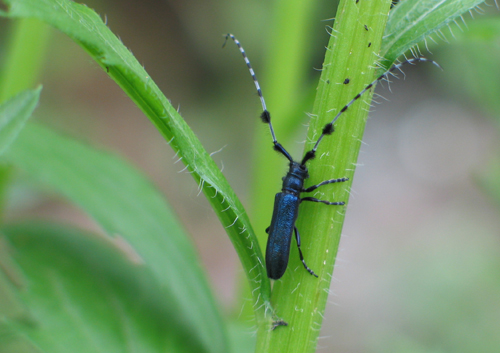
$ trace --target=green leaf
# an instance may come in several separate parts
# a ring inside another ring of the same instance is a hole
[[[0,323],[0,352],[5,353],[40,353],[42,352],[38,349],[26,339],[26,337],[18,333],[14,330],[7,326],[2,320]]]
[[[385,30],[383,42],[380,54],[385,60],[384,67],[389,67],[396,59],[419,43],[427,39],[434,34],[438,37],[444,37],[440,30],[454,22],[459,25],[457,21],[464,21],[460,16],[482,3],[485,0],[404,0],[399,3],[391,10],[388,22]]]
[[[49,185],[88,212],[103,229],[108,236],[116,241],[122,241],[148,270],[161,290],[161,299],[168,305],[170,319],[173,324],[169,328],[203,352],[224,352],[226,343],[224,327],[204,275],[192,246],[160,193],[138,172],[116,156],[100,151],[95,150],[81,143],[59,135],[37,124],[28,124],[5,156],[7,160],[27,173],[37,181]]]
[[[34,17],[46,22],[65,33],[86,50],[101,67],[107,72],[138,106],[158,129],[187,167],[188,171],[203,191],[226,230],[238,254],[246,273],[255,305],[258,324],[268,325],[271,319],[265,314],[269,307],[270,283],[266,275],[262,253],[245,210],[215,163],[174,107],[170,103],[140,64],[115,35],[106,26],[101,19],[93,10],[69,0],[3,0],[9,7],[7,14],[10,17]]]
[[[40,87],[34,90],[27,90],[22,92],[0,105],[0,155],[4,153],[5,151],[16,138],[28,119],[32,114],[38,103],[42,87]]]
[[[500,122],[500,102],[498,98],[500,93],[500,73],[498,69],[498,63],[500,59],[500,24],[498,17],[487,18],[483,17],[470,23],[467,30],[456,35],[457,41],[448,46],[441,48],[438,53],[439,60],[446,64],[445,76],[446,82],[442,85],[461,95],[459,100],[469,99],[473,100],[479,109],[483,110],[493,118]]]
[[[177,320],[172,320],[172,304],[165,300],[164,294],[149,268],[119,243],[104,237],[57,224],[34,222],[3,227],[2,231],[7,240],[9,250],[21,276],[16,279],[16,293],[27,309],[22,315],[8,318],[0,327],[0,331],[17,333],[16,345],[34,346],[44,352],[57,353],[66,353],[71,346],[70,352],[199,352],[199,348],[189,332],[179,333]],[[13,340],[8,344],[13,345]]]

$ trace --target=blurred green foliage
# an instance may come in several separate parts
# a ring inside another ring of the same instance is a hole
[[[5,100],[43,81],[44,89],[37,119],[75,136],[121,151],[161,186],[203,251],[212,251],[212,257],[231,260],[231,254],[213,234],[223,230],[206,224],[208,204],[195,197],[203,183],[195,185],[178,164],[173,167],[169,157],[179,158],[180,154],[165,156],[165,142],[146,120],[137,122],[141,112],[107,77],[112,76],[148,116],[148,106],[140,92],[154,92],[149,85],[157,85],[180,111],[210,153],[228,144],[217,164],[229,166],[224,173],[243,200],[251,199],[252,224],[261,237],[268,222],[272,196],[279,187],[282,159],[271,154],[268,132],[259,124],[257,99],[240,99],[252,95],[251,83],[236,50],[219,50],[225,32],[232,31],[242,40],[257,72],[275,122],[278,138],[298,156],[300,147],[292,143],[304,137],[297,127],[311,108],[318,76],[310,67],[320,69],[329,36],[320,21],[334,16],[333,4],[325,0],[314,3],[303,1],[248,2],[187,0],[158,2],[88,1],[88,6],[103,16],[109,26],[146,67],[149,75],[128,82],[131,66],[121,64],[126,54],[110,57],[81,36],[77,25],[73,38],[87,49],[97,62],[91,62],[86,54],[60,33],[35,20],[2,21],[4,60],[0,88],[4,109],[15,102],[22,114],[12,114],[15,130],[1,129],[4,146],[15,138],[38,101],[39,91],[24,91],[31,98],[23,103]],[[119,157],[31,123],[1,161],[2,214],[6,220],[0,239],[0,352],[81,351],[252,351],[255,343],[246,321],[257,307],[257,321],[251,321],[260,335],[277,336],[265,331],[272,319],[268,311],[269,288],[251,282],[252,294],[241,293],[233,313],[240,313],[239,320],[223,320],[205,275],[177,217],[151,182]],[[450,217],[457,230],[432,223],[420,237],[441,239],[412,256],[399,248],[395,257],[409,266],[389,266],[386,287],[399,289],[384,299],[394,307],[393,320],[377,317],[368,331],[351,330],[354,338],[336,339],[331,345],[363,347],[362,351],[455,352],[496,351],[500,345],[496,331],[499,314],[498,237],[478,226],[482,218],[460,219]],[[498,121],[499,72],[499,17],[493,9],[494,17],[465,20],[469,27],[458,33],[453,23],[452,45],[430,46],[445,69],[444,91],[451,91]],[[48,206],[40,197],[40,191],[61,202],[53,189],[78,206],[99,224],[83,220],[88,231],[59,223],[34,221],[27,209]],[[235,216],[218,212],[244,262],[245,274],[257,281],[259,275],[251,273],[260,256],[254,248],[238,240],[239,231],[251,228],[242,213],[235,228],[228,227]],[[433,27],[421,19],[427,34],[456,20],[454,16],[478,2],[449,0],[432,19]],[[494,201],[500,201],[498,155],[493,154],[491,167],[476,173],[477,179]],[[390,55],[390,62],[423,36],[415,30]],[[413,25],[412,16],[399,13],[388,28]],[[307,338],[307,327],[279,333]],[[234,194],[222,187],[214,195],[227,201]],[[161,119],[153,120],[168,142],[172,142]],[[319,327],[310,327],[312,350],[316,345]],[[30,11],[38,8],[28,0],[4,2],[27,5]],[[406,1],[420,11],[428,1]],[[82,24],[93,16],[90,10],[82,9]],[[366,293],[366,301],[383,299],[375,293]],[[210,158],[205,174],[198,181],[207,180],[212,166]],[[485,239],[483,245],[470,245],[470,238]],[[103,34],[98,25],[85,33]],[[292,298],[295,284],[281,297]],[[233,201],[231,209],[237,216],[240,207]],[[247,146],[255,139],[254,157]],[[103,36],[98,39],[109,44],[114,38]],[[53,0],[57,5],[68,5],[64,0]],[[196,145],[194,135],[185,145]],[[250,133],[258,123],[257,137]],[[48,20],[57,23],[63,16]]]

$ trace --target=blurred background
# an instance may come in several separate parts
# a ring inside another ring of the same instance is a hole
[[[381,95],[372,109],[365,134],[357,168],[318,350],[328,352],[500,352],[500,189],[497,168],[499,157],[500,38],[499,11],[494,7],[483,6],[484,13],[465,18],[468,27],[451,27],[455,36],[445,33],[449,43],[439,39],[425,55],[439,62],[445,71],[426,65],[405,68],[406,79],[378,86],[376,92]],[[216,152],[214,158],[246,206],[250,195],[253,131],[266,128],[259,122],[260,105],[244,63],[235,47],[222,48],[224,33],[233,32],[243,44],[258,75],[267,52],[266,37],[272,24],[272,3],[268,1],[188,0],[89,0],[85,3],[106,19],[108,25],[134,54],[198,136],[208,152]],[[44,90],[35,117],[59,130],[120,154],[148,175],[164,193],[190,233],[209,274],[214,292],[225,312],[238,315],[242,304],[237,298],[238,279],[242,273],[236,254],[220,223],[196,185],[164,140],[141,112],[85,52],[62,33],[51,31],[51,42],[41,80]],[[96,230],[92,221],[75,207],[49,193],[33,192],[20,183],[11,196],[10,220],[31,217],[54,219]],[[311,39],[311,62],[308,79],[315,85],[328,39],[324,20],[334,16],[335,10],[329,2],[320,0]],[[0,21],[2,32],[9,31],[8,21]],[[264,94],[266,78],[259,74]],[[294,149],[301,150],[300,136]],[[307,124],[307,115],[303,111],[303,125]]]

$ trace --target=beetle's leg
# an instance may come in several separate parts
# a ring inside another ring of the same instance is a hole
[[[303,189],[302,192],[311,192],[324,185],[333,183],[344,182],[349,180],[349,178],[339,178],[337,179],[333,179],[324,181],[316,185],[314,185],[306,189]]]
[[[313,270],[308,267],[304,259],[300,246],[300,236],[298,232],[297,227],[294,227],[294,231],[298,248],[300,260],[301,260],[306,270],[312,275],[316,277],[319,277],[313,271]]]
[[[302,200],[300,201],[309,201],[323,203],[327,205],[345,205],[345,202],[341,201],[342,202],[331,202],[323,200],[320,200],[316,198],[312,197],[305,197],[300,199]]]

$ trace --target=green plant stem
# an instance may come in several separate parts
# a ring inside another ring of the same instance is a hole
[[[274,331],[258,332],[257,352],[311,352],[315,350],[325,308],[345,213],[345,206],[326,206],[322,204],[306,203],[301,208],[297,227],[301,233],[303,250],[309,265],[319,276],[318,280],[305,271],[293,246],[288,269],[282,279],[274,283],[271,301],[277,315],[288,323],[288,327],[279,327]],[[390,1],[384,0],[355,2],[351,0],[343,0],[339,5],[332,35],[326,54],[313,112],[315,118],[311,119],[306,149],[310,149],[319,136],[324,125],[332,120],[337,112],[369,83],[373,80],[376,60],[390,7]],[[349,177],[350,181],[341,185],[332,185],[320,190],[326,194],[317,198],[330,199],[329,195],[335,192],[335,201],[348,201],[348,190],[352,180],[367,116],[371,93],[367,92],[363,98],[349,109],[336,124],[336,132],[330,137],[326,137],[318,150],[318,157],[308,165],[311,178],[307,180],[307,186],[316,184],[324,180],[341,177]],[[350,80],[349,85],[342,84],[346,78]]]
[[[5,60],[2,68],[0,86],[0,103],[23,90],[33,87],[37,83],[44,60],[45,54],[51,28],[40,20],[29,18],[12,21]]]
[[[5,101],[23,90],[34,87],[38,80],[45,56],[45,50],[49,41],[50,27],[44,23],[36,19],[19,19],[21,20],[12,21],[6,49],[4,53],[5,58],[3,62],[0,74],[0,103]],[[6,191],[10,181],[11,167],[6,165],[0,166],[0,218],[3,216]]]

